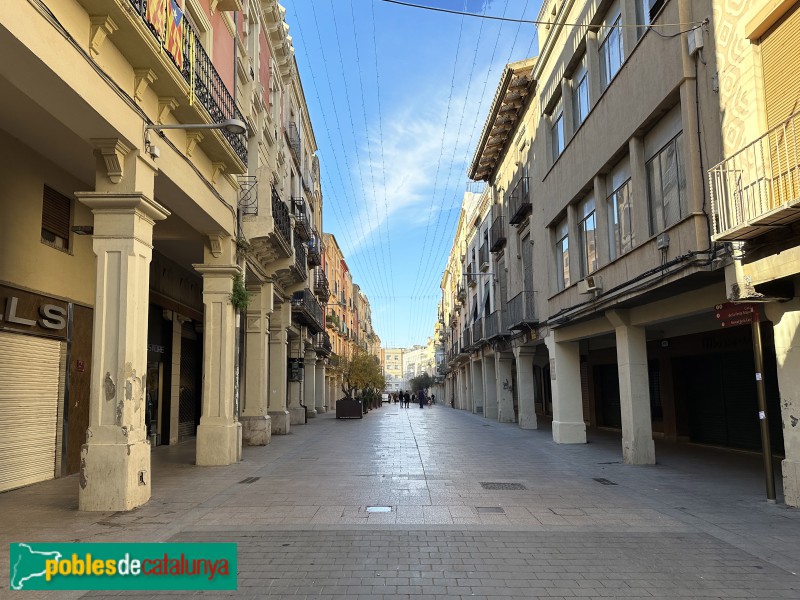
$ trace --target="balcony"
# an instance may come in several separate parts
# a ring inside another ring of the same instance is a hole
[[[477,285],[476,270],[475,263],[471,262],[468,266],[466,276],[467,284],[471,287]]]
[[[295,235],[305,242],[309,241],[312,236],[312,232],[308,216],[306,205],[302,198],[294,197],[292,199],[293,213],[295,217]]]
[[[293,122],[290,122],[285,131],[288,144],[292,155],[298,167],[300,166],[302,153],[300,133],[297,124]]]
[[[489,268],[489,250],[488,243],[485,243],[480,246],[479,253],[479,263],[481,272],[486,272]]]
[[[168,57],[192,92],[198,104],[207,112],[210,122],[217,123],[230,119],[246,121],[203,47],[196,31],[187,19],[183,19],[183,33],[181,47],[175,54],[167,46],[165,40],[166,36],[154,26],[147,17],[147,0],[128,0],[134,12],[150,32],[163,52]],[[248,158],[246,134],[234,134],[223,129],[219,131],[241,162],[246,166]],[[122,21],[115,18],[118,24]]]
[[[490,251],[494,253],[498,252],[504,248],[506,243],[505,216],[504,218],[502,215],[495,218],[491,226],[490,233]]]
[[[457,301],[462,302],[462,303],[466,301],[466,291],[462,284],[460,283],[457,285],[456,296]],[[456,315],[454,315],[454,319],[458,319]]]
[[[321,267],[318,266],[314,268],[314,275],[313,279],[314,293],[323,300],[327,300],[330,295],[328,279],[324,271]]]
[[[275,232],[277,233],[280,240],[289,253],[291,249],[291,225],[288,207],[281,199],[274,187],[272,189],[272,209]]]
[[[472,334],[470,326],[466,326],[463,330],[461,336],[461,344],[464,351],[471,349],[472,345],[472,337],[471,339]]]
[[[327,332],[323,331],[316,334],[314,338],[314,345],[315,351],[319,354],[326,356],[330,356],[332,351],[332,347],[330,337]]]
[[[310,267],[317,267],[321,265],[322,259],[322,243],[319,237],[316,233],[312,233],[311,239],[307,242],[308,254],[308,263]]]
[[[507,314],[508,318],[506,326],[510,330],[518,330],[535,326],[538,322],[535,317],[535,292],[521,292],[511,299],[508,303]]]
[[[484,336],[487,341],[491,341],[497,339],[507,336],[508,332],[505,328],[502,316],[504,316],[502,312],[497,310],[486,316],[484,320]]]
[[[322,307],[309,288],[294,293],[291,301],[292,319],[296,322],[308,327],[312,334],[316,334],[324,331],[323,320],[323,312]]]
[[[481,342],[485,340],[483,328],[483,318],[479,318],[472,324],[472,335],[471,339],[473,346],[478,346]]]
[[[516,184],[509,195],[508,199],[509,215],[509,224],[515,225],[521,223],[532,210],[532,207],[529,190],[529,177],[520,177]]]
[[[713,231],[713,240],[729,242],[750,240],[778,228],[786,226],[800,219],[800,157],[796,130],[800,123],[800,111],[709,170]]]
[[[302,243],[295,241],[295,256],[294,269],[298,280],[302,280],[306,279],[307,273],[307,255],[306,246]]]

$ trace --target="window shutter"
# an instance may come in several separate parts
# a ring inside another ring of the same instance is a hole
[[[68,242],[70,229],[70,214],[71,202],[69,198],[47,186],[44,186],[42,216],[42,229],[46,230],[52,233]]]
[[[781,19],[761,40],[761,51],[767,121],[768,128],[774,128],[800,109],[800,77],[798,77],[798,61],[800,61],[800,46],[797,42],[797,37],[800,33],[800,6]]]

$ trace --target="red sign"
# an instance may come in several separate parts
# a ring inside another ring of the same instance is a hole
[[[76,362],[76,368],[77,372],[83,373],[85,370],[85,362],[82,360],[78,359]]]
[[[759,312],[754,304],[746,304],[727,303],[715,305],[715,318],[720,321],[721,327],[733,327],[743,325],[748,325],[759,321]]]

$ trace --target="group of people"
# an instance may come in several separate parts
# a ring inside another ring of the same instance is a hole
[[[429,397],[425,390],[420,390],[412,395],[408,391],[399,390],[401,391],[392,394],[392,400],[396,405],[399,401],[401,408],[409,408],[411,402],[417,403],[418,402],[421,409],[425,407],[425,405],[432,406],[435,402],[435,395],[432,393]]]

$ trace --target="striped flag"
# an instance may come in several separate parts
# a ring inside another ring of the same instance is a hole
[[[184,15],[176,0],[169,0],[169,8],[167,20],[166,36],[164,46],[167,52],[172,56],[173,60],[180,70],[183,68],[183,19]]]
[[[146,19],[159,39],[163,39],[165,28],[166,9],[165,4],[166,0],[147,0],[146,9]]]

